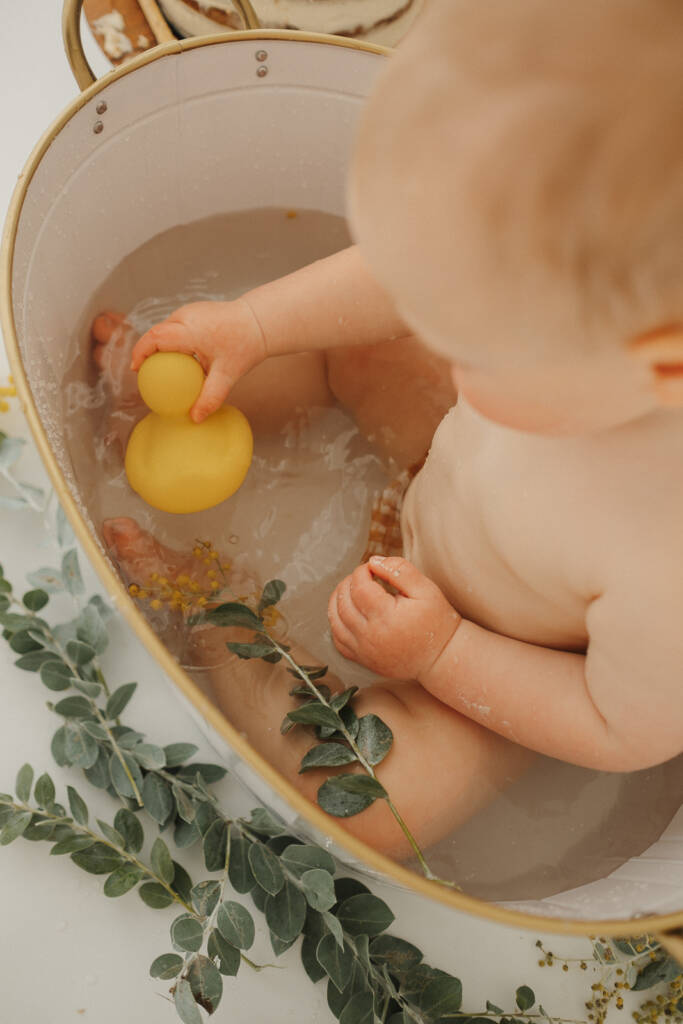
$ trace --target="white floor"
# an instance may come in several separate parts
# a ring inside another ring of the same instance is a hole
[[[167,931],[174,911],[149,911],[134,892],[114,901],[103,897],[101,879],[81,872],[65,858],[49,858],[47,845],[19,840],[0,851],[0,1021],[4,1024],[68,1024],[80,1020],[106,1024],[159,1024],[174,1020],[174,1009],[164,1000],[165,984],[149,980],[147,968],[154,957],[171,949]],[[428,962],[463,978],[465,1010],[483,1010],[486,998],[512,1011],[516,986],[531,984],[550,1015],[581,1019],[590,977],[538,969],[534,934],[517,932],[455,913],[391,889],[376,887],[398,915],[393,931],[422,947]],[[0,212],[3,216],[17,176],[36,139],[76,92],[60,40],[60,0],[4,0],[0,46],[0,101],[2,141],[0,151]],[[17,670],[4,642],[0,647],[0,791],[11,790],[17,769],[25,761],[32,761],[38,773],[50,770],[63,796],[67,783],[76,784],[100,815],[110,819],[114,809],[106,796],[98,801],[78,773],[56,768],[48,752],[57,718],[44,707],[48,694],[34,675]],[[296,948],[277,961],[287,969],[272,969],[256,974],[245,968],[238,979],[228,979],[216,1019],[238,1024],[267,1021],[277,1024],[331,1021],[322,984],[313,987],[302,970]],[[109,672],[116,683],[136,679],[141,683],[134,705],[136,727],[148,730],[158,744],[181,740],[197,742],[205,758],[213,757],[194,723],[170,695],[163,675],[126,627],[118,624],[115,658],[109,655]],[[55,561],[50,541],[37,515],[2,511],[0,522],[0,557],[8,577],[21,584],[25,572]],[[552,948],[574,956],[590,956],[588,941],[552,938]],[[40,483],[43,473],[34,453],[27,449],[20,464],[22,476]],[[11,412],[0,417],[0,428],[11,434],[26,433],[16,401]],[[263,934],[254,955],[263,962],[274,960]],[[91,62],[100,74],[108,66],[90,42]],[[234,809],[230,787],[225,785],[225,805]],[[187,865],[203,878],[198,859]],[[0,354],[0,377],[7,371],[4,356]]]

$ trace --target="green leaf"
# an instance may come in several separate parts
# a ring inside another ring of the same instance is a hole
[[[266,583],[263,589],[258,608],[258,613],[260,616],[265,609],[274,605],[280,601],[286,590],[286,585],[282,580],[274,579]]]
[[[285,877],[277,857],[268,847],[260,843],[253,843],[248,852],[249,863],[256,881],[268,893],[274,896],[281,890],[285,882]]]
[[[6,846],[23,834],[28,827],[31,821],[32,815],[32,811],[17,811],[6,823],[0,832],[0,846]]]
[[[238,657],[243,660],[258,659],[269,657],[275,653],[273,646],[269,641],[261,641],[250,643],[228,642],[226,645],[229,650]]]
[[[93,874],[109,874],[121,865],[122,860],[119,854],[103,843],[95,842],[88,848],[71,854],[71,860],[84,870]]]
[[[199,882],[191,889],[191,898],[192,904],[197,914],[203,917],[210,917],[214,910],[220,897],[221,889],[220,882],[213,880]]]
[[[193,763],[180,768],[177,773],[177,778],[196,785],[196,777],[198,773],[206,784],[211,784],[221,780],[228,773],[224,767],[212,764]]]
[[[207,948],[210,958],[218,960],[217,966],[220,973],[227,976],[236,976],[240,966],[241,958],[239,950],[225,940],[218,930],[212,930],[208,941]]]
[[[416,946],[400,938],[384,934],[373,939],[369,946],[370,959],[377,964],[386,964],[390,973],[400,977],[422,962],[423,954]]]
[[[203,839],[203,852],[207,871],[218,871],[223,870],[225,866],[228,830],[227,822],[218,818],[209,828]]]
[[[249,824],[253,830],[268,836],[273,837],[282,835],[286,830],[281,822],[276,818],[272,812],[263,807],[252,808]]]
[[[181,849],[185,849],[190,847],[198,841],[201,835],[194,822],[190,824],[180,818],[176,820],[174,831],[174,841],[176,846]]]
[[[436,976],[426,986],[420,998],[419,1003],[421,1010],[431,1018],[436,1019],[456,1012],[460,1009],[462,1000],[462,986],[460,980],[438,970]]]
[[[326,870],[315,868],[305,872],[301,877],[303,891],[307,901],[312,908],[322,912],[328,910],[335,904],[336,900],[334,885],[331,875]]]
[[[499,1007],[487,1000],[486,1003],[486,1008],[489,1013],[492,1013],[502,1015],[504,1014],[504,1011]]]
[[[521,986],[517,989],[515,998],[518,1009],[522,1011],[526,1011],[534,1006],[536,999],[534,991],[527,985]]]
[[[95,742],[95,760],[93,764],[85,768],[84,773],[88,781],[95,787],[108,790],[111,785],[111,780],[107,753],[105,749],[98,748]],[[87,737],[87,733],[84,728],[84,732]],[[88,739],[93,740],[89,736]]]
[[[156,875],[169,885],[173,882],[175,872],[169,850],[165,843],[161,838],[157,838],[152,845],[150,857],[151,859],[151,865]]]
[[[342,991],[350,982],[354,958],[350,949],[345,946],[340,948],[332,934],[326,934],[320,941],[317,947],[316,954],[317,960],[338,990]]]
[[[131,682],[120,686],[112,692],[107,702],[106,709],[106,715],[108,719],[114,719],[120,716],[133,695],[137,687],[137,683]]]
[[[25,593],[22,600],[24,605],[29,611],[36,612],[40,611],[49,602],[49,596],[43,589],[34,589]]]
[[[47,688],[53,691],[58,691],[67,689],[72,685],[73,675],[72,671],[63,661],[59,660],[53,655],[52,659],[45,661],[40,667],[40,676],[43,683]]]
[[[228,870],[228,876],[233,889],[240,894],[245,894],[251,891],[256,883],[249,863],[249,853],[250,843],[235,831],[231,831]]]
[[[245,605],[239,602],[226,602],[207,612],[206,620],[216,626],[227,627],[232,626],[252,629],[258,631],[263,626],[263,622],[254,612]]]
[[[658,984],[672,981],[681,974],[681,965],[671,957],[665,956],[648,963],[638,974],[636,981],[632,987],[632,991],[640,991],[648,989]]]
[[[282,853],[280,860],[291,872],[300,877],[306,872],[313,868],[320,868],[332,875],[336,872],[336,865],[334,860],[328,852],[320,847],[310,844],[292,843]]]
[[[99,749],[97,742],[82,727],[80,722],[69,719],[65,727],[64,752],[69,764],[86,769],[92,767],[98,759]]]
[[[93,845],[95,841],[91,837],[77,834],[73,834],[58,842],[51,848],[50,854],[55,856],[69,854],[87,849]]]
[[[189,904],[191,900],[192,880],[183,866],[173,859],[172,864],[174,869],[173,890],[180,896],[184,903]]]
[[[363,991],[354,994],[344,1008],[339,1019],[340,1024],[374,1024],[375,1019],[374,1012],[374,998],[372,992]]]
[[[156,771],[166,766],[165,755],[162,748],[152,744],[140,743],[133,748],[132,753],[136,760],[145,768],[151,771]]]
[[[15,666],[25,671],[38,672],[44,664],[51,662],[54,658],[54,654],[51,651],[41,650],[27,653],[15,661]]]
[[[321,808],[328,813],[336,817],[344,818],[356,815],[366,809],[378,798],[386,796],[386,792],[378,781],[367,775],[352,774],[333,776],[324,782],[318,790],[317,799]]]
[[[28,582],[33,586],[49,593],[55,593],[64,590],[64,584],[59,570],[53,569],[48,567],[44,567],[27,575]]]
[[[84,592],[84,586],[81,575],[78,560],[78,556],[76,550],[72,548],[64,554],[62,561],[61,572],[61,576],[68,591],[73,595],[77,596]]]
[[[163,826],[168,821],[174,810],[174,802],[170,785],[163,779],[152,773],[145,776],[142,786],[142,796],[145,809],[153,819]]]
[[[298,936],[304,927],[307,903],[305,897],[288,879],[280,892],[273,896],[268,896],[265,906],[265,914],[268,927],[281,939],[286,942]]]
[[[94,659],[96,655],[95,650],[89,645],[77,640],[70,640],[66,646],[66,653],[71,662],[77,666],[81,667],[86,665]]]
[[[323,921],[326,926],[334,937],[337,943],[340,948],[344,943],[343,930],[341,925],[334,913],[330,912],[324,912],[322,915]]]
[[[49,774],[43,773],[38,779],[35,786],[34,799],[41,808],[49,809],[54,802],[56,793],[54,784]]]
[[[116,829],[103,820],[98,818],[97,823],[104,837],[111,843],[118,847],[123,847],[123,837],[118,833]]]
[[[299,769],[299,774],[315,768],[337,766],[352,763],[358,759],[350,748],[339,743],[327,742],[311,748],[304,756]]]
[[[154,882],[150,882],[142,885],[138,891],[143,901],[148,906],[153,909],[163,909],[174,903],[174,897],[162,886],[158,883]]]
[[[168,953],[160,956],[155,959],[150,967],[150,976],[162,980],[170,980],[176,977],[183,966],[184,960],[179,954],[173,953]]]
[[[109,767],[112,783],[120,797],[136,799],[136,794],[130,779],[124,768],[123,761],[127,768],[140,793],[144,788],[143,778],[137,763],[131,755],[122,751],[120,755],[116,753],[110,754]]]
[[[109,877],[106,881],[104,887],[104,895],[108,897],[118,897],[123,895],[135,886],[145,874],[143,870],[132,864],[126,863],[117,868]]]
[[[202,1024],[201,1016],[195,1002],[191,987],[187,980],[180,978],[175,987],[174,1000],[176,1011],[183,1024]]]
[[[351,935],[365,934],[372,937],[386,930],[394,920],[394,915],[385,902],[373,894],[359,894],[346,899],[339,907],[336,914],[337,918],[345,931]]]
[[[55,712],[67,718],[84,718],[93,714],[93,710],[92,705],[88,699],[82,696],[72,696],[61,699],[55,706]]]
[[[97,655],[103,653],[108,645],[108,632],[95,605],[88,603],[79,616],[76,625],[76,631],[78,640],[94,649]]]
[[[43,649],[45,644],[33,636],[31,630],[27,629],[22,629],[12,635],[9,641],[10,649],[16,653],[21,654],[38,651]]]
[[[66,787],[71,815],[78,824],[86,826],[88,824],[89,816],[88,810],[86,804],[74,788],[70,785]]]
[[[377,715],[369,714],[360,718],[358,734],[356,740],[357,744],[366,760],[373,766],[380,763],[386,756],[391,748],[393,741],[393,734],[391,730]]]
[[[29,801],[32,787],[34,774],[32,766],[26,762],[20,769],[17,775],[15,785],[15,791],[19,800],[25,803]]]
[[[217,915],[217,924],[219,932],[227,942],[240,949],[249,949],[253,943],[255,935],[255,926],[252,916],[246,908],[237,902],[228,900],[223,902],[219,907]]]
[[[187,952],[197,952],[201,947],[203,940],[203,928],[199,921],[192,915],[185,913],[176,918],[171,924],[170,933],[174,948]]]
[[[194,957],[190,964],[187,975],[195,1001],[211,1015],[215,1012],[220,1002],[223,990],[223,983],[219,972],[214,964],[207,957],[200,954]]]
[[[72,684],[75,688],[86,696],[94,699],[100,696],[102,689],[102,684],[85,680],[78,678],[74,678]],[[97,723],[92,723],[100,732],[90,732],[97,738],[102,738],[106,737],[106,731]]]
[[[342,722],[337,713],[331,709],[315,701],[311,702],[293,710],[287,713],[287,717],[291,721],[298,724],[318,725],[325,726],[337,730],[342,727]]]
[[[163,749],[166,761],[167,768],[177,767],[197,753],[198,748],[195,744],[179,742],[165,746]]]

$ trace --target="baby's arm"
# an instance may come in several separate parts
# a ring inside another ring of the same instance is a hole
[[[590,641],[587,655],[554,650],[502,636],[459,617],[435,585],[404,559],[384,559],[360,568],[338,587],[329,606],[334,639],[341,652],[383,674],[398,677],[403,671],[417,679],[433,696],[484,726],[531,749],[573,763],[603,770],[637,770],[677,755],[683,747],[683,698],[680,680],[683,656],[680,627],[667,615],[660,595],[672,592],[658,579],[651,601],[633,586],[616,586],[590,603],[587,616]],[[401,592],[394,598],[373,582],[373,575],[385,580]],[[678,597],[667,598],[667,607],[681,607],[681,583],[677,583]]]
[[[146,357],[157,351],[178,351],[196,355],[208,375],[205,385],[192,411],[193,418],[199,422],[220,406],[238,380],[267,357],[398,339],[412,334],[396,311],[392,302],[367,269],[357,247],[351,247],[284,277],[254,289],[233,302],[200,302],[181,307],[141,337],[133,350],[132,369],[137,371]]]

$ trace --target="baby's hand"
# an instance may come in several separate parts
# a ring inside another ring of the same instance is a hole
[[[165,320],[151,328],[137,341],[132,354],[131,369],[137,372],[146,358],[156,352],[181,352],[196,356],[207,376],[201,392],[191,411],[194,422],[200,422],[220,407],[237,381],[267,356],[265,342],[257,321],[248,304],[241,299],[230,302],[198,302],[180,307]]]
[[[458,628],[461,618],[449,603],[437,586],[403,558],[375,556],[366,564],[360,566],[337,586],[329,602],[328,615],[336,648],[348,659],[359,662],[379,674],[390,678],[417,679],[429,671]],[[395,596],[387,592],[377,579],[387,582],[399,593]]]

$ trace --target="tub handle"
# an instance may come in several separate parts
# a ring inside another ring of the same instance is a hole
[[[64,0],[62,16],[62,31],[65,50],[71,68],[77,83],[82,92],[96,81],[96,77],[88,62],[83,48],[80,29],[80,20],[83,0]],[[237,10],[247,29],[260,29],[260,23],[250,0],[231,0]]]
[[[673,956],[683,968],[683,928],[676,931],[661,933],[655,936],[671,956]]]

